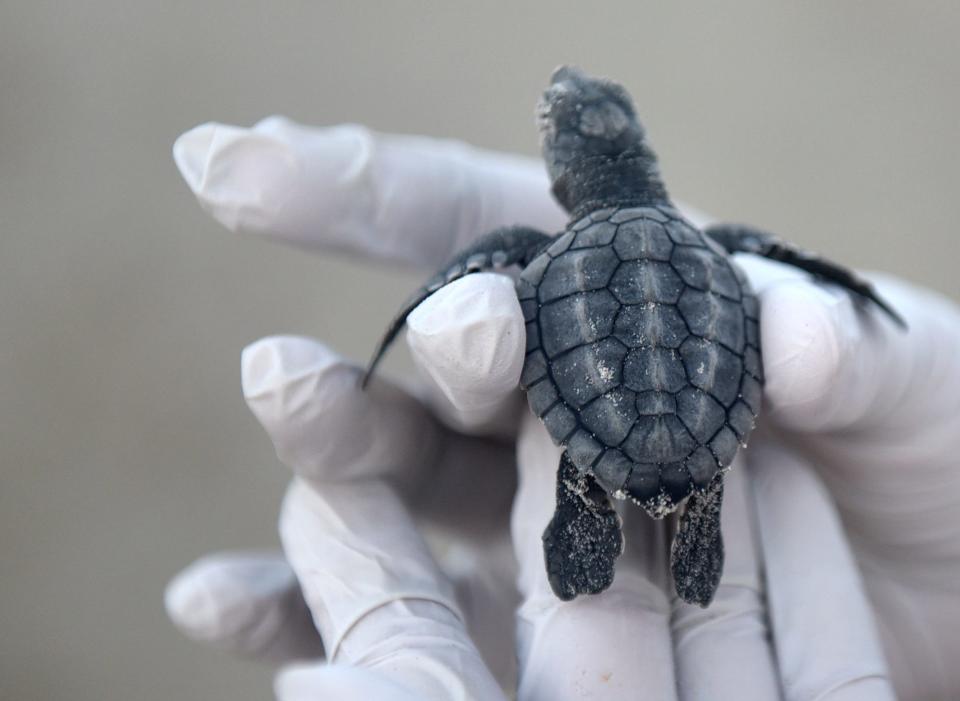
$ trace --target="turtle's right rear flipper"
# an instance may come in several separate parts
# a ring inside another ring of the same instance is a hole
[[[709,486],[702,491],[696,490],[689,498],[671,549],[671,571],[678,596],[685,602],[705,607],[709,605],[715,595],[722,574],[724,557],[720,515],[723,495],[723,474],[717,474]]]
[[[414,309],[431,295],[445,285],[469,274],[486,270],[503,268],[516,264],[525,265],[552,240],[550,236],[534,229],[516,226],[498,229],[482,237],[449,262],[434,276],[405,302],[389,326],[376,348],[360,385],[365,388],[385,352],[402,329],[408,316]]]

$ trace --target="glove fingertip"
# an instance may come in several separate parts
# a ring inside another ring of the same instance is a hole
[[[210,555],[200,558],[177,574],[168,584],[164,594],[164,604],[168,616],[178,629],[192,639],[236,647],[241,646],[242,631],[249,629],[264,615],[264,611],[275,605],[295,583],[289,567],[276,556],[254,553]]]
[[[177,574],[168,584],[164,593],[164,606],[168,617],[179,630],[191,639],[208,640],[218,637],[221,628],[217,609],[207,587],[203,586],[194,565]]]
[[[859,326],[856,320],[852,303],[845,293],[833,293],[806,281],[794,280],[774,284],[761,294],[761,343],[764,369],[766,398],[779,419],[795,428],[814,429],[828,418],[828,399],[836,396],[838,380],[856,342]]]
[[[517,388],[523,365],[526,339],[523,316],[511,279],[499,274],[483,273],[468,276],[452,283],[438,291],[417,308],[408,319],[407,341],[416,364],[430,378],[458,410],[471,411],[500,403]]]
[[[274,229],[288,193],[297,180],[298,161],[289,144],[271,134],[249,128],[210,122],[187,131],[175,141],[173,149],[174,160],[183,178],[204,209],[229,230],[268,233]]]
[[[197,126],[180,135],[175,141],[173,147],[173,159],[179,171],[190,189],[197,195],[201,189],[204,175],[209,159],[209,155],[218,125],[208,122]]]
[[[249,402],[282,389],[288,384],[309,375],[325,372],[339,364],[348,367],[344,359],[326,345],[308,337],[276,335],[263,338],[245,347],[241,353],[241,373],[244,396]]]

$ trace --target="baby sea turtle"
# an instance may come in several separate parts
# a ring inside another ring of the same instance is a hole
[[[622,86],[565,66],[556,71],[537,108],[544,155],[555,198],[571,214],[568,228],[554,236],[519,225],[490,232],[452,260],[403,306],[373,356],[364,383],[412,310],[441,286],[473,272],[516,265],[523,267],[516,288],[526,322],[527,352],[521,380],[532,410],[541,418],[555,443],[564,447],[557,474],[557,509],[543,536],[547,576],[556,595],[564,600],[605,590],[613,581],[614,562],[624,548],[619,519],[608,498],[629,499],[660,519],[686,502],[671,551],[671,569],[678,595],[687,602],[708,606],[718,586],[723,562],[720,517],[724,474],[741,445],[745,445],[760,407],[763,378],[756,297],[729,253],[753,253],[796,266],[875,304],[902,325],[900,317],[863,281],[849,271],[750,227],[722,225],[698,230],[671,203],[630,98]]]

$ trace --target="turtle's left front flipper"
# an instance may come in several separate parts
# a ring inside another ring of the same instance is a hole
[[[811,273],[824,280],[841,286],[878,306],[902,328],[906,328],[906,324],[902,317],[885,301],[876,293],[871,284],[861,279],[848,269],[814,254],[782,241],[773,235],[748,226],[736,225],[714,225],[706,228],[704,233],[716,241],[730,253],[742,252],[755,254],[791,265]]]
[[[678,596],[684,601],[706,607],[712,600],[719,584],[723,568],[724,556],[720,517],[723,493],[723,474],[717,474],[709,486],[703,491],[694,491],[687,501],[671,551],[671,570]]]
[[[362,380],[362,387],[366,386],[381,358],[403,327],[407,317],[414,309],[431,295],[445,285],[469,274],[486,270],[506,268],[512,265],[527,265],[534,256],[554,239],[550,235],[528,227],[515,226],[500,228],[478,239],[475,243],[458,254],[445,265],[407,300],[396,315],[376,348]]]

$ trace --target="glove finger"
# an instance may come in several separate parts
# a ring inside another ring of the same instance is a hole
[[[320,487],[295,479],[281,508],[280,535],[286,555],[297,577],[330,659],[377,672],[422,699],[503,699],[502,693],[467,633],[456,606],[451,585],[439,571],[403,505],[393,490],[377,479],[355,484],[326,483]]]
[[[230,230],[267,236],[303,245],[430,267],[438,266],[472,239],[502,225],[519,224],[550,228],[562,226],[564,216],[551,198],[544,167],[535,160],[478,150],[458,142],[416,137],[378,134],[356,124],[312,129],[279,117],[271,117],[249,128],[210,123],[197,126],[177,139],[172,153],[181,173],[203,208]]]
[[[389,679],[368,670],[338,665],[310,664],[301,664],[288,666],[278,674],[274,682],[274,692],[278,701],[318,701],[328,699],[339,701],[423,701],[423,697],[419,697]]]
[[[956,523],[960,478],[954,459],[960,447],[960,412],[955,388],[960,384],[960,312],[953,303],[933,293],[890,278],[876,278],[876,287],[906,317],[910,326],[906,333],[875,313],[866,318],[844,292],[785,277],[781,266],[765,265],[766,288],[761,293],[761,330],[766,378],[767,417],[783,428],[804,432],[803,451],[813,459],[839,507],[849,531],[859,534],[858,547],[890,562],[920,562],[911,575],[915,586],[942,586],[944,569],[960,557]]]
[[[722,529],[725,552],[723,575],[714,599],[707,609],[688,604],[674,596],[672,624],[677,681],[680,698],[692,700],[708,698],[718,700],[764,701],[780,698],[780,686],[765,611],[758,537],[753,516],[753,505],[742,457],[738,456],[731,470],[725,478]]]
[[[511,437],[515,435],[520,398],[517,390],[525,355],[525,334],[524,320],[512,279],[491,272],[467,276],[444,287],[429,297],[410,314],[406,338],[415,364],[425,379],[427,401],[441,420],[457,430],[472,433],[493,433]]]
[[[360,370],[318,342],[303,337],[275,336],[262,339],[247,347],[242,354],[242,385],[246,401],[269,435],[280,459],[298,474],[311,479],[345,481],[384,476],[402,477],[405,483],[414,483],[419,472],[441,450],[441,430],[423,406],[415,399],[387,382],[375,378],[365,392],[359,388]]]
[[[761,341],[766,379],[765,393],[771,416],[780,425],[797,431],[894,430],[898,436],[941,426],[946,419],[958,424],[955,395],[946,389],[960,385],[960,312],[954,304],[937,294],[889,277],[871,276],[878,293],[906,319],[910,329],[902,330],[870,304],[861,308],[849,293],[839,287],[814,284],[808,276],[787,271],[781,266],[743,256],[738,258],[759,291],[761,307]]]
[[[408,395],[377,379],[364,393],[358,386],[359,371],[318,343],[303,338],[278,337],[261,340],[243,352],[244,388],[249,404],[271,436],[281,460],[291,466],[297,474],[328,491],[330,482],[346,485],[373,477],[387,477],[404,496],[421,519],[444,531],[444,543],[455,539],[461,544],[459,562],[466,556],[488,562],[503,540],[515,482],[514,458],[507,446],[451,433],[437,426],[424,407]],[[514,666],[500,644],[484,646],[486,657],[498,670],[512,672]],[[487,630],[477,622],[499,623],[501,634],[503,617],[498,610],[469,618],[473,630]],[[513,605],[513,592],[508,588],[501,598],[486,596],[486,602]],[[503,567],[491,571],[502,584]]]
[[[172,579],[165,592],[165,606],[168,615],[177,627],[187,636],[235,654],[272,663],[285,663],[298,659],[320,658],[324,655],[320,637],[313,625],[298,583],[290,567],[279,553],[245,552],[226,552],[206,556],[191,564]]]
[[[786,699],[842,699],[848,701],[894,699],[869,600],[830,496],[809,465],[778,443],[757,439],[746,457],[755,499],[758,527],[766,572],[768,605],[782,683]]]
[[[665,591],[663,522],[657,522],[655,528],[635,529],[625,522],[629,551],[620,558],[614,583],[606,592],[565,602],[555,598],[546,577],[541,536],[555,509],[555,486],[560,450],[553,445],[541,423],[531,414],[526,414],[521,429],[518,458],[520,482],[511,521],[515,551],[520,568],[519,583],[524,602],[518,612],[518,659],[520,679],[518,697],[522,701],[560,701],[579,698],[634,699],[641,692],[644,698],[676,699],[669,621],[670,610]],[[636,554],[638,562],[628,562],[629,554]],[[644,516],[647,526],[654,525]]]

